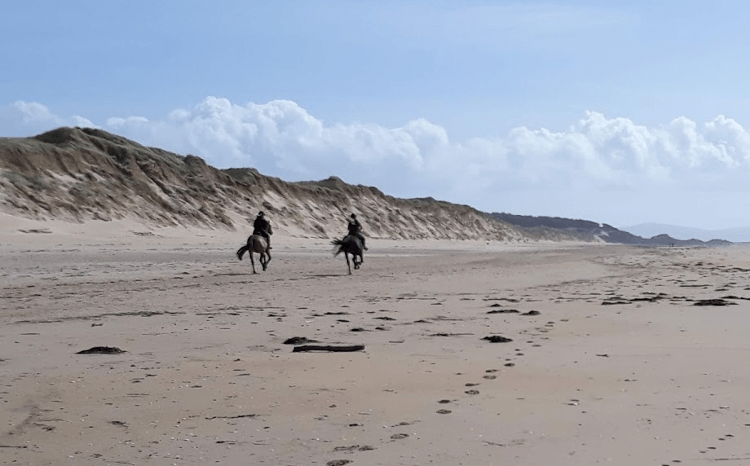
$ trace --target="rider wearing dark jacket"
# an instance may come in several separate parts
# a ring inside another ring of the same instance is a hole
[[[258,214],[253,224],[254,229],[252,235],[258,235],[263,236],[266,240],[268,245],[268,249],[272,249],[270,243],[270,236],[272,233],[272,229],[269,221],[265,217],[264,212],[260,211]]]
[[[352,213],[348,222],[348,231],[349,235],[352,235],[358,237],[362,243],[363,249],[368,250],[365,244],[365,238],[362,233],[362,226],[356,217],[356,214]]]

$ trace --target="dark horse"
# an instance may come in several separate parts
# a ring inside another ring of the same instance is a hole
[[[352,261],[354,264],[354,270],[359,269],[361,264],[363,263],[363,248],[361,240],[357,237],[353,235],[348,235],[341,239],[337,239],[330,242],[338,248],[334,248],[334,257],[343,252],[344,253],[349,270],[349,274],[352,274],[349,258],[350,253],[352,256]]]
[[[249,252],[253,273],[257,273],[254,264],[253,253],[260,253],[260,263],[262,266],[262,270],[265,271],[269,262],[271,261],[271,256],[266,239],[262,236],[258,235],[251,235],[248,239],[246,245],[241,247],[236,253],[239,260],[241,260],[245,252]]]

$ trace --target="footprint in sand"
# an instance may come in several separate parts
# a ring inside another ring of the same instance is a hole
[[[441,414],[449,414],[453,411],[446,409],[440,409],[436,411],[436,413]],[[442,399],[437,402],[441,404],[446,404],[451,403],[451,400],[447,399]]]
[[[366,451],[371,451],[376,449],[369,445],[352,445],[350,446],[338,446],[333,449],[334,452],[345,452]]]

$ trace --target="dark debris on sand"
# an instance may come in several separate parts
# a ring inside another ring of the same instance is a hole
[[[726,300],[722,298],[718,298],[714,299],[705,299],[696,301],[693,305],[696,306],[718,306],[737,305],[737,303]]]
[[[303,337],[296,336],[288,339],[283,342],[283,344],[290,345],[299,345],[311,343],[318,343],[318,341],[313,339],[309,339],[305,337]]]
[[[77,352],[76,354],[118,354],[128,352],[116,347],[100,346],[96,346],[91,348]]]
[[[492,335],[484,337],[483,336],[482,340],[486,340],[492,343],[503,343],[510,342],[513,340],[512,339],[498,335]]]
[[[300,346],[296,346],[293,350],[293,352],[350,352],[364,351],[366,345],[302,345]]]

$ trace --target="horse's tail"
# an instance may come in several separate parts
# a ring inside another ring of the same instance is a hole
[[[243,246],[237,250],[236,254],[239,260],[242,260],[243,256],[248,250],[249,249],[247,245]]]
[[[344,241],[341,239],[336,239],[331,241],[331,244],[335,246],[335,247],[333,251],[334,258],[338,255],[342,252],[343,252],[344,246]]]

